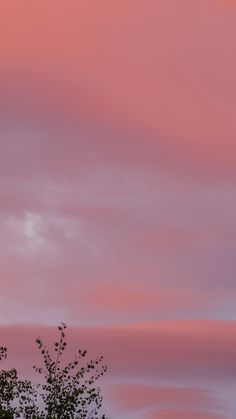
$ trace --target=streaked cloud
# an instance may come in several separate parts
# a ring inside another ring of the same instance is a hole
[[[20,362],[23,369],[32,356],[30,342],[37,329],[49,339],[52,331],[44,325],[55,325],[61,319],[74,326],[71,332],[72,343],[77,343],[78,332],[84,345],[103,353],[112,369],[108,380],[125,419],[161,418],[222,419],[236,413],[232,381],[235,374],[235,322],[236,268],[235,259],[236,231],[235,227],[236,109],[236,60],[234,52],[236,33],[236,9],[233,1],[205,0],[171,2],[162,0],[128,0],[91,2],[68,0],[66,4],[62,1],[2,0],[0,18],[0,268],[1,286],[0,309],[1,337],[11,348],[12,361]],[[154,406],[153,399],[176,401],[176,406]],[[133,393],[133,400],[126,398],[126,391]],[[200,407],[193,403],[193,397],[199,398]],[[132,409],[141,402],[137,415]]]

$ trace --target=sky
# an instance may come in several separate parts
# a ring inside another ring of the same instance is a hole
[[[50,340],[59,321],[68,323],[72,349],[79,344],[105,356],[109,369],[104,385],[105,406],[111,419],[236,419],[236,279],[236,226],[235,222],[236,204],[236,56],[234,52],[236,35],[236,4],[234,0],[66,0],[42,0],[36,3],[29,0],[0,0],[0,316],[1,344],[9,346],[9,357],[26,372],[35,358],[32,342],[38,333]]]

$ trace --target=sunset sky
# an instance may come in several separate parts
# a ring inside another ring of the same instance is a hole
[[[33,338],[39,333],[49,339],[54,326],[64,320],[70,327],[71,345],[91,348],[92,352],[104,354],[110,370],[104,383],[105,407],[111,419],[235,419],[236,415],[236,222],[236,1],[229,0],[0,0],[0,324],[0,344],[9,345],[9,357],[26,371],[34,360]]]

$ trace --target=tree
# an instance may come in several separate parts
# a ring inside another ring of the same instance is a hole
[[[0,417],[3,419],[22,418],[27,419],[94,419],[99,417],[99,412],[102,406],[103,398],[101,394],[100,388],[95,385],[96,381],[103,376],[107,370],[107,366],[103,364],[103,358],[102,356],[93,360],[86,360],[87,356],[87,351],[78,350],[73,360],[63,364],[63,354],[67,346],[65,335],[66,324],[62,323],[58,328],[59,332],[59,338],[54,344],[54,353],[52,356],[47,347],[40,338],[36,338],[36,343],[43,357],[43,363],[42,367],[33,367],[35,371],[41,375],[42,379],[40,383],[35,384],[28,380],[19,380],[16,369],[4,370],[0,371]],[[0,360],[7,358],[7,349],[4,347],[0,347]],[[105,419],[105,415],[102,415],[101,419]]]

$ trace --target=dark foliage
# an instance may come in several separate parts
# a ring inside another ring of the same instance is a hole
[[[73,360],[67,363],[62,364],[62,357],[67,345],[65,338],[65,332],[66,326],[63,322],[58,328],[59,332],[59,339],[55,342],[53,356],[49,351],[40,338],[36,339],[36,343],[43,357],[43,366],[39,367],[33,366],[34,370],[41,375],[42,379],[40,383],[36,384],[28,380],[19,380],[16,369],[6,370],[0,371],[0,419],[6,419],[21,418],[30,419],[98,419],[103,399],[99,388],[95,385],[97,380],[105,374],[107,368],[103,363],[103,356],[93,360],[87,360],[87,352],[78,350]],[[7,349],[4,347],[0,347],[0,360],[7,358]],[[105,419],[105,414],[99,417]]]

